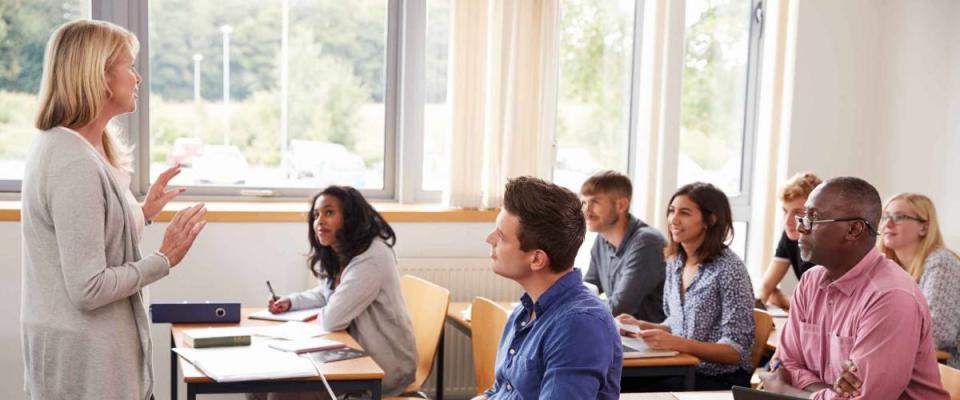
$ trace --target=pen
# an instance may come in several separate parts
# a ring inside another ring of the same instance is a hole
[[[271,295],[273,301],[277,301],[279,299],[277,295],[275,293],[269,280],[268,281],[267,279],[266,284]]]

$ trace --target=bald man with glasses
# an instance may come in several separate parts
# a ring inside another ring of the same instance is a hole
[[[858,178],[842,177],[826,181],[812,192],[805,206],[805,215],[797,218],[801,259],[818,264],[801,277],[773,365],[775,370],[762,375],[765,390],[806,398],[821,399],[847,398],[948,400],[950,396],[942,389],[933,343],[928,306],[914,280],[901,268],[874,248],[882,209],[880,196],[873,186]]]

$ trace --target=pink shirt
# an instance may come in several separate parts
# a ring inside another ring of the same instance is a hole
[[[834,282],[827,280],[825,267],[817,266],[803,275],[796,290],[788,321],[780,340],[779,358],[791,377],[793,386],[800,388],[816,383],[834,384],[842,370],[842,362],[852,359],[863,382],[860,399],[897,399],[950,400],[942,387],[931,332],[931,324],[928,306],[914,280],[901,268],[874,248],[851,270]],[[813,399],[843,398],[830,389],[815,392]]]

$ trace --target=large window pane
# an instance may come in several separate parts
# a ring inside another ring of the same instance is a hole
[[[22,180],[24,159],[36,131],[34,123],[37,111],[37,95],[41,80],[43,56],[46,44],[53,31],[62,24],[71,20],[90,17],[90,0],[55,1],[51,0],[9,1],[0,1],[0,180]]]
[[[716,185],[732,197],[741,193],[741,173],[743,156],[745,107],[749,50],[751,1],[747,0],[687,0],[686,7],[684,66],[682,84],[681,130],[678,175],[680,185],[694,181],[706,181]]]
[[[451,120],[452,113],[447,95],[450,40],[451,0],[427,0],[427,16],[425,54],[424,155],[422,175],[422,190],[439,191],[447,188],[449,173],[449,155]]]
[[[277,187],[321,187],[331,184],[345,184],[367,189],[383,189],[385,145],[385,93],[387,0],[321,1],[294,0],[278,1],[229,0],[216,2],[185,0],[155,0],[150,2],[150,143],[151,181],[170,164],[178,161],[186,167],[173,184],[194,185]]]
[[[584,180],[600,169],[611,169],[625,172],[627,168],[629,133],[629,110],[635,0],[561,0],[558,110],[557,131],[557,156],[554,171],[554,182],[577,191]]]

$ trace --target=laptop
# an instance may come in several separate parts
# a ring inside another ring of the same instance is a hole
[[[802,400],[802,398],[779,394],[772,393],[738,386],[732,386],[733,400]]]
[[[643,339],[623,336],[621,336],[621,340],[624,359],[636,358],[665,357],[674,356],[680,353],[676,351],[670,350],[655,350],[650,348]]]

